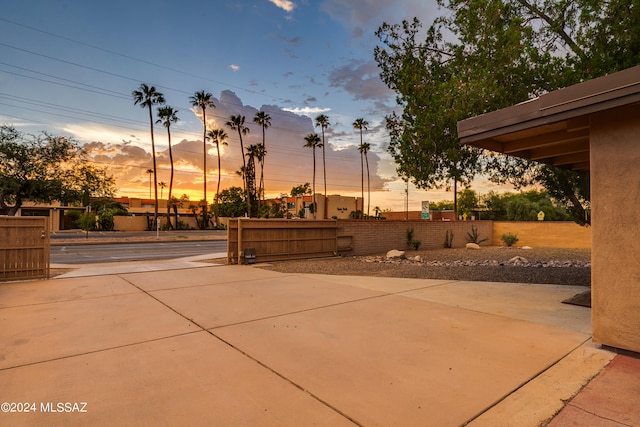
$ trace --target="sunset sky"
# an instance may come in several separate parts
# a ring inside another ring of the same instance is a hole
[[[383,117],[395,108],[394,94],[380,81],[372,50],[378,41],[373,34],[383,22],[395,23],[417,16],[428,26],[438,12],[435,1],[411,0],[234,0],[146,1],[116,0],[97,2],[82,0],[3,0],[0,21],[0,124],[12,125],[26,133],[49,132],[56,135],[69,135],[88,148],[97,163],[107,167],[117,180],[118,195],[149,197],[149,175],[145,172],[152,167],[148,112],[133,104],[131,92],[145,82],[164,94],[168,105],[178,109],[180,121],[171,127],[175,166],[174,195],[188,194],[193,201],[202,198],[202,122],[189,103],[189,97],[201,90],[213,93],[216,108],[207,112],[208,128],[223,126],[230,137],[221,157],[222,189],[242,183],[236,172],[242,164],[237,133],[224,125],[231,114],[244,114],[251,131],[244,141],[245,146],[261,142],[261,128],[251,122],[257,110],[264,110],[271,115],[271,125],[266,134],[265,185],[268,197],[288,193],[292,187],[312,181],[312,152],[303,146],[306,134],[321,131],[312,121],[320,112],[329,116],[331,127],[326,131],[327,193],[359,196],[361,187],[359,134],[351,125],[360,116],[370,123],[363,140],[370,143],[371,207],[404,210],[405,184],[397,177],[392,159],[386,152],[388,140]],[[155,125],[159,181],[169,182],[169,162],[165,127]],[[443,190],[419,191],[410,186],[409,209],[419,210],[421,200],[453,199],[452,193]],[[208,151],[208,198],[211,203],[217,183],[217,159],[212,145]],[[323,192],[321,151],[317,152],[316,191]],[[499,188],[479,178],[473,188],[480,193]]]

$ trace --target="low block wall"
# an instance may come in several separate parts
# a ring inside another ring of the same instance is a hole
[[[114,231],[145,231],[148,229],[148,225],[146,216],[114,216]]]
[[[493,237],[492,244],[498,246],[504,245],[501,239],[501,235],[505,233],[512,233],[517,235],[518,239],[517,246],[545,247],[568,248],[591,248],[591,227],[581,226],[573,222],[531,221],[494,221],[493,226]]]
[[[489,239],[480,245],[491,245],[493,234],[492,221],[426,221],[422,220],[396,221],[391,220],[379,221],[345,220],[338,220],[338,248],[341,254],[357,256],[384,253],[392,249],[404,250],[408,249],[407,240],[407,230],[414,228],[413,239],[421,241],[420,249],[438,249],[443,248],[447,231],[453,233],[452,247],[464,247],[468,241],[467,233],[472,232],[472,227],[477,228],[480,240],[485,238]]]

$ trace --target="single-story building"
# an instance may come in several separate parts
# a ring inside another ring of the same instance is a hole
[[[459,142],[487,149],[574,170],[590,172],[592,224],[592,334],[595,341],[607,346],[640,352],[640,267],[638,263],[640,239],[640,65],[623,71],[548,93],[532,100],[497,111],[460,121],[458,125]]]

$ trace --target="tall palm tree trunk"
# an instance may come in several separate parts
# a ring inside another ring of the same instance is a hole
[[[248,186],[246,168],[246,164],[244,148],[243,144],[242,133],[239,125],[238,127],[238,133],[240,141],[242,158],[243,160],[243,167],[245,172],[243,178],[243,183],[247,206],[247,215],[251,218],[251,203],[250,196],[248,192]]]
[[[327,207],[327,192],[326,171],[326,162],[325,151],[325,147],[324,126],[322,129],[322,139],[323,143],[322,147],[323,161],[324,183],[324,200],[323,219],[326,219]]]
[[[370,176],[368,159],[367,152],[365,152],[364,155],[366,163],[367,177],[367,187],[368,191],[367,204],[367,216],[371,215],[370,214]],[[364,205],[363,208],[364,210]]]
[[[170,179],[168,196],[167,211],[167,217],[169,225],[171,229],[177,228],[177,217],[175,223],[175,228],[171,221],[171,213],[170,211],[171,207],[172,193],[172,189],[174,177],[174,165],[172,153],[171,136],[169,127],[167,127],[168,139],[168,144],[170,160],[170,168],[171,166],[170,175]]]
[[[155,201],[154,206],[154,217],[153,224],[154,228],[157,228],[158,214],[158,205],[157,182],[157,166],[156,157],[154,136],[153,125],[153,118],[151,104],[148,108],[149,112],[150,124],[150,129],[152,148],[153,167],[154,187],[154,197]]]
[[[218,172],[218,179],[215,200],[214,199],[215,205],[215,212],[214,212],[216,227],[218,226],[219,214],[219,195],[220,191],[221,171],[221,166],[220,151],[219,147],[220,141],[218,141],[216,145],[217,152]]]
[[[364,163],[363,159],[364,155],[362,150],[360,150],[361,170],[361,193],[362,207],[362,211],[364,211]],[[362,140],[361,143],[360,147],[362,147]]]
[[[316,219],[317,215],[317,209],[316,192],[315,190],[316,166],[315,145],[313,148],[313,175],[312,179],[313,185],[313,206],[314,210],[313,215],[314,213],[314,219]]]
[[[207,187],[207,158],[206,135],[207,131],[206,116],[206,107],[204,106],[202,107],[203,117],[203,125],[204,129],[203,136],[203,168],[204,198],[203,215],[202,224],[202,228],[206,228],[208,225]]]
[[[266,155],[266,147],[265,132],[265,128],[266,127],[262,126],[263,139],[263,143],[262,144],[264,153],[261,159],[260,163],[261,171],[260,182],[260,186],[262,194],[262,199],[264,202],[265,198],[264,177],[264,163]]]

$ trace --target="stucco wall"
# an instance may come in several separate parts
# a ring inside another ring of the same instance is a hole
[[[501,239],[501,235],[505,233],[515,233],[518,237],[517,246],[547,247],[564,248],[591,248],[591,227],[580,226],[574,222],[529,221],[528,221],[494,221],[493,230],[493,237],[492,244],[498,246],[504,245]]]
[[[591,171],[592,230],[592,319],[593,337],[596,342],[633,351],[640,352],[640,269],[638,265],[640,198],[640,105],[634,105],[591,115],[590,155]]]
[[[421,241],[420,249],[438,249],[444,247],[445,236],[447,231],[454,232],[453,247],[464,247],[468,241],[467,234],[475,226],[478,230],[480,238],[489,238],[481,245],[490,245],[492,238],[492,221],[458,221],[454,222],[442,221],[425,221],[421,220],[411,221],[376,221],[338,220],[339,248],[348,244],[352,250],[341,252],[346,255],[363,255],[383,253],[392,249],[407,250],[407,230],[413,227],[414,231],[413,239]]]
[[[148,225],[146,216],[114,216],[114,231],[143,231],[147,230]]]

